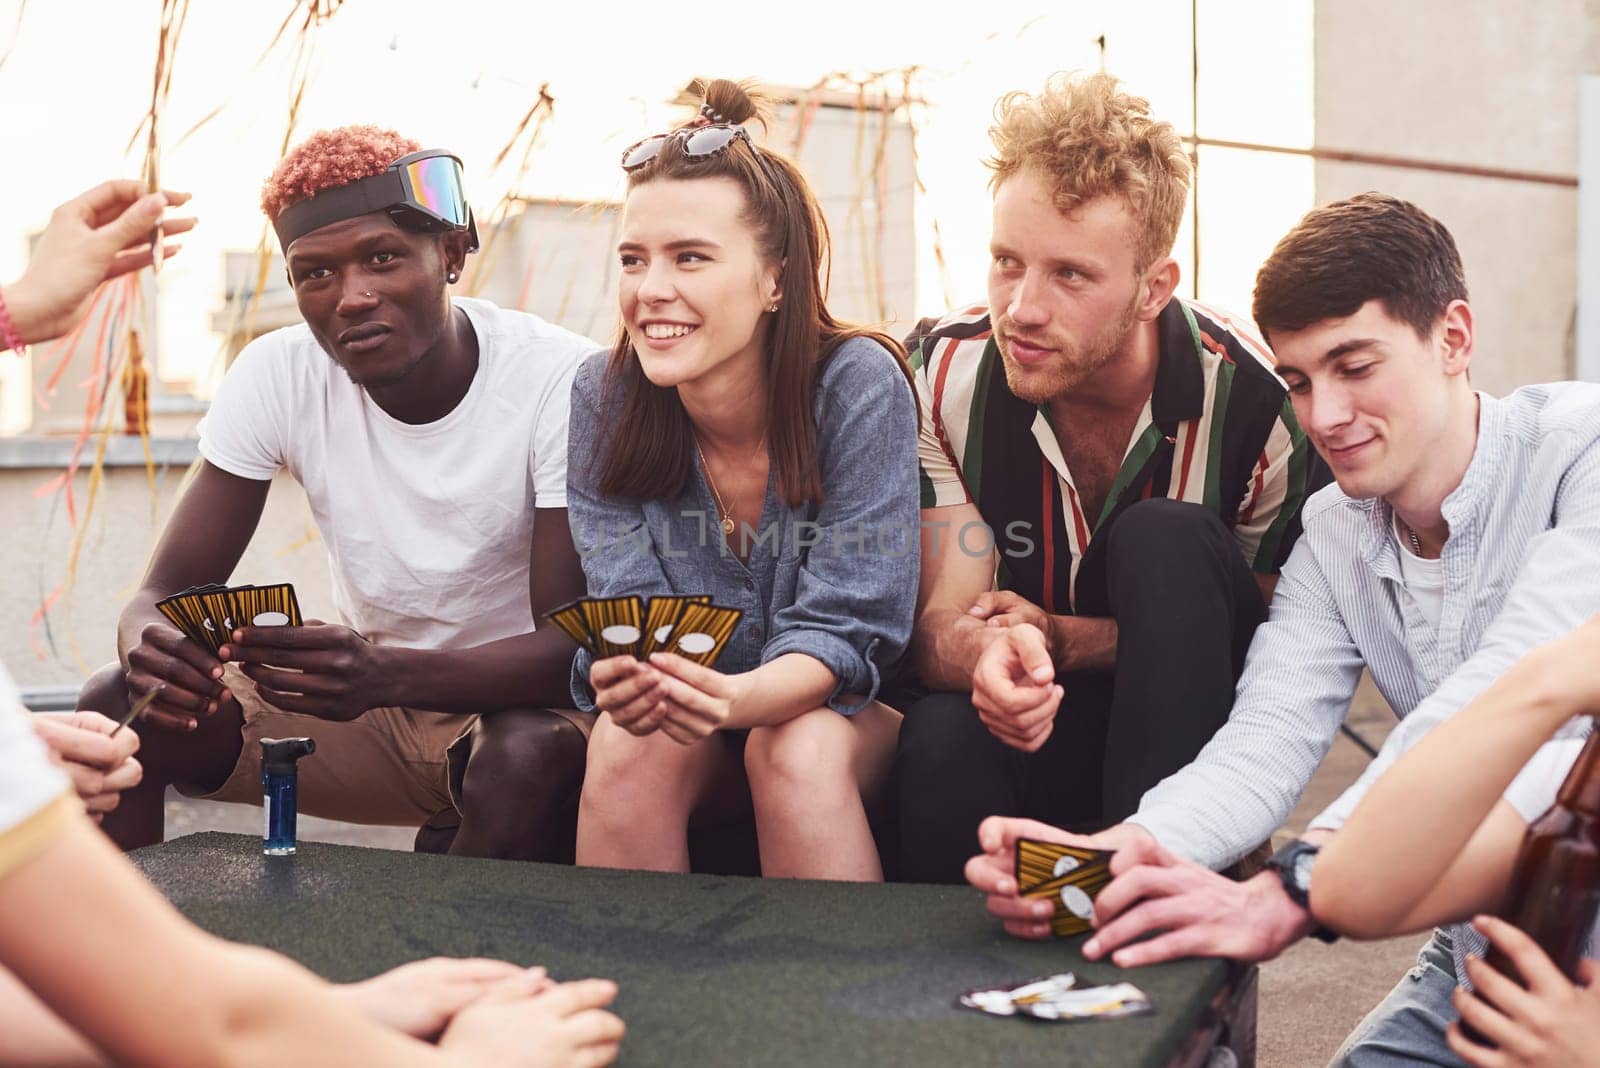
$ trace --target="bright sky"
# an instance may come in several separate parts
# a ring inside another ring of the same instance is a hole
[[[318,128],[362,121],[392,126],[430,147],[449,147],[465,160],[470,198],[483,212],[505,192],[510,174],[489,175],[490,163],[546,81],[557,104],[523,193],[584,199],[616,197],[622,185],[616,159],[625,145],[672,122],[668,99],[694,75],[752,77],[775,84],[810,85],[833,70],[863,74],[916,64],[926,105],[916,115],[925,196],[918,207],[918,313],[942,311],[942,287],[931,257],[931,220],[939,222],[956,300],[981,299],[987,256],[986,126],[995,99],[1008,89],[1037,89],[1053,70],[1098,68],[1103,34],[1106,67],[1185,133],[1191,127],[1190,0],[1058,3],[1044,16],[1037,0],[995,0],[965,7],[959,25],[924,6],[819,0],[800,6],[757,6],[720,0],[689,3],[514,4],[480,0],[347,0],[318,36],[313,79],[303,105],[295,140]],[[288,0],[191,0],[163,129],[165,185],[193,191],[202,223],[161,276],[160,367],[164,378],[201,378],[219,350],[209,317],[222,303],[222,253],[254,246],[262,224],[255,197],[276,160],[287,116],[292,46],[256,63],[291,6]],[[142,146],[124,150],[148,103],[160,8],[158,0],[31,0],[0,0],[0,54],[13,47],[0,72],[0,142],[11,147],[0,230],[0,283],[15,277],[24,262],[25,242],[55,204],[111,175],[137,175]],[[1200,0],[1200,130],[1206,137],[1302,146],[1312,143],[1311,0]],[[1275,241],[1312,202],[1312,168],[1306,160],[1209,150],[1201,156],[1204,251],[1200,298],[1245,314],[1255,268]],[[184,143],[178,136],[220,104],[220,113]],[[1188,224],[1177,249],[1187,273]],[[18,391],[0,379],[9,409]]]

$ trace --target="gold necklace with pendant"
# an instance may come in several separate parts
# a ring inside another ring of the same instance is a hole
[[[695,440],[696,448],[707,483],[713,494],[721,519],[720,524],[725,536],[731,536],[735,529],[735,524],[730,511],[725,507],[697,437]]]
[[[721,518],[720,525],[726,537],[734,533],[736,525],[731,512],[725,505],[713,477],[697,435],[694,438],[696,448],[707,483],[713,494]],[[765,449],[766,434],[764,431],[757,450],[758,454]]]

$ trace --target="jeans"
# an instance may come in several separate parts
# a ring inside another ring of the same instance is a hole
[[[1458,1066],[1462,1063],[1446,1044],[1446,1030],[1458,1017],[1450,998],[1457,984],[1450,933],[1438,928],[1418,956],[1416,965],[1404,976],[1385,999],[1358,1025],[1329,1063],[1335,1068],[1385,1068],[1404,1065]]]

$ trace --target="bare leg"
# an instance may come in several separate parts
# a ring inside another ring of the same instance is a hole
[[[881,786],[892,762],[901,715],[887,706],[874,701],[849,718],[823,706],[780,725],[752,730],[744,760],[755,813],[763,876],[882,882],[881,863],[867,819],[864,800]]]
[[[545,709],[515,709],[483,715],[476,721],[460,799],[461,825],[448,852],[457,855],[545,861],[560,860],[572,850],[572,815],[584,780],[586,743],[582,732],[564,717]]]
[[[138,731],[141,743],[137,756],[145,771],[141,784],[123,794],[116,809],[106,814],[100,826],[124,850],[161,842],[164,836],[164,803],[166,787],[173,783],[193,784],[203,790],[221,786],[237,763],[242,746],[243,714],[237,702],[230,700],[216,714],[201,718],[197,729],[188,732],[140,724],[129,727]],[[77,706],[119,720],[130,706],[121,666],[114,663],[94,673],[80,692]]]
[[[689,871],[687,828],[690,817],[737,784],[742,793],[742,777],[736,756],[723,739],[714,735],[687,747],[658,732],[635,738],[602,713],[589,740],[586,775],[579,806],[576,862],[581,865],[679,872]]]

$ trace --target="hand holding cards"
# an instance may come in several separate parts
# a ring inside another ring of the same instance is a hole
[[[544,616],[598,659],[627,655],[643,660],[654,652],[669,652],[710,668],[733,633],[742,615],[740,610],[712,605],[710,596],[651,596],[647,606],[639,596],[579,599],[554,610]]]
[[[736,705],[742,676],[723,674],[712,666],[733,634],[742,612],[711,604],[708,596],[653,596],[646,606],[638,596],[580,600],[552,611],[547,618],[595,656],[589,677],[597,705],[616,725],[640,738],[658,730],[681,744],[691,745],[727,724]]]
[[[156,607],[189,638],[216,655],[238,626],[301,626],[302,618],[292,584],[282,583],[259,587],[250,585],[231,587],[209,584],[190,588],[157,602]]]
[[[249,624],[299,627],[302,621],[293,588],[287,584],[229,587],[211,584],[187,589],[155,603],[171,627],[152,621],[140,628],[137,642],[126,652],[126,682],[131,697],[155,696],[140,711],[141,724],[187,731],[197,728],[200,718],[217,712],[229,695],[222,682],[221,650],[235,628]]]
[[[1018,839],[1016,846],[1016,878],[1018,894],[1024,897],[1050,899],[1056,907],[1051,923],[1053,933],[1060,938],[1089,931],[1094,898],[1111,879],[1109,863],[1114,853],[1029,839]]]

